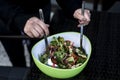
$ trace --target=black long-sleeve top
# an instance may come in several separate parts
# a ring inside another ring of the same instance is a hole
[[[16,27],[22,30],[23,30],[23,28],[27,20],[28,19],[33,16],[35,16],[39,17],[39,11],[38,11],[41,7],[43,10],[45,18],[45,22],[48,23],[49,21],[50,13],[50,9],[51,5],[50,4],[50,0],[0,0],[0,19],[2,19],[7,26],[12,27]],[[72,17],[73,15],[73,13],[76,9],[81,7],[81,0],[56,0],[65,13],[66,14]]]

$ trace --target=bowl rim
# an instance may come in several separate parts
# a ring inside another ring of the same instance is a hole
[[[40,65],[43,65],[49,68],[57,70],[61,70],[65,71],[78,69],[79,68],[85,65],[88,61],[91,55],[92,49],[91,41],[89,39],[86,35],[82,35],[89,41],[90,47],[90,53],[87,59],[83,64],[78,67],[69,69],[55,68],[47,65],[41,62],[37,59],[35,58],[32,52],[33,48],[36,46],[38,46],[36,45],[44,39],[39,40],[41,41],[36,42],[34,46],[32,47],[31,51],[32,57],[36,60],[38,60],[36,61],[42,64]],[[59,34],[65,34],[70,33],[77,34],[81,34],[79,32],[69,31],[67,32],[63,32],[57,33],[53,35],[48,36],[48,38]]]

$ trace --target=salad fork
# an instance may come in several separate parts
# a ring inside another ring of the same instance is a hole
[[[83,24],[81,25],[80,26],[80,33],[81,31],[80,38],[80,47],[83,48],[82,46],[83,36],[83,30],[84,24]],[[84,14],[85,2],[84,0],[82,3],[82,9],[81,10],[83,16]]]

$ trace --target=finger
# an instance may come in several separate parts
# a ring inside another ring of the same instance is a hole
[[[39,28],[39,26],[33,21],[31,21],[28,26],[29,26],[29,32],[31,32],[34,37],[40,37]]]
[[[81,25],[85,26],[89,24],[78,24],[77,27],[81,27]]]
[[[48,29],[49,25],[44,24],[42,21],[41,23],[37,23],[39,26],[45,33],[47,36],[49,34],[49,30]]]
[[[48,29],[49,25],[47,23],[47,25],[42,21],[40,19],[36,18],[35,20],[34,18],[35,23],[37,24],[42,28],[46,35],[50,34],[49,33],[49,30]]]
[[[31,29],[31,33],[32,33],[34,37],[40,37],[40,36],[39,32],[34,29]]]
[[[46,27],[50,27],[50,25],[48,24],[46,24]]]
[[[29,37],[34,38],[33,34],[30,32],[25,33],[29,36]]]
[[[36,24],[36,26],[34,28],[39,34],[38,38],[39,37],[43,37],[44,33],[40,26]]]
[[[90,14],[89,10],[85,10],[84,16],[89,23],[90,20]]]
[[[76,10],[74,14],[74,18],[75,18],[82,21],[87,19],[82,15],[81,9],[77,9],[79,10]]]
[[[88,23],[86,20],[78,20],[78,21],[80,25],[84,25]]]
[[[85,21],[80,21],[79,19],[78,23],[79,21],[78,27],[82,26],[81,25],[85,26],[88,25],[89,22]]]
[[[89,24],[89,21],[83,21],[79,22],[81,24],[79,25],[84,25],[85,26]]]
[[[36,24],[40,27],[38,28],[42,31],[38,31],[41,32],[43,34],[44,34],[48,35],[49,33],[49,31],[46,31],[46,28],[43,28],[49,26],[45,24],[47,26],[42,25],[44,24],[38,24],[38,23]]]

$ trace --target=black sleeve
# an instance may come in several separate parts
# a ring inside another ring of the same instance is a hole
[[[22,10],[19,6],[14,4],[12,1],[6,0],[0,0],[0,18],[5,22],[7,26],[11,26],[9,25],[14,24],[14,26],[18,27],[19,29],[23,30],[23,28],[25,24],[27,19],[31,17],[31,15],[26,14],[28,15],[24,14],[24,10]]]
[[[57,2],[65,13],[67,17],[68,16],[69,17],[73,17],[73,14],[76,9],[81,8],[82,2],[82,0],[56,0]]]

